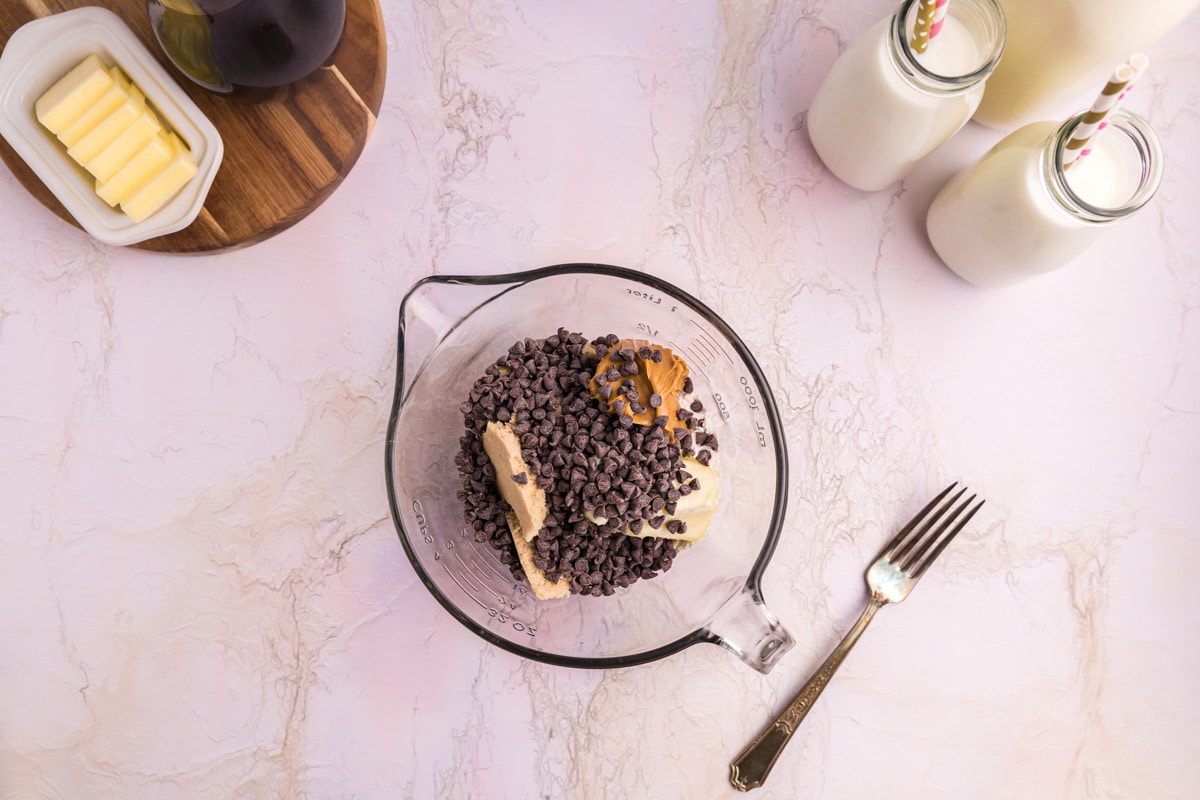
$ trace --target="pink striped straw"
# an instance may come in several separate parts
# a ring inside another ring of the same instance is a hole
[[[1135,54],[1124,64],[1119,65],[1092,105],[1075,128],[1063,151],[1063,170],[1069,169],[1072,164],[1085,157],[1092,151],[1096,139],[1108,125],[1109,119],[1132,89],[1137,79],[1147,69],[1149,61],[1144,55]]]
[[[949,0],[936,0],[935,12],[930,29],[929,36],[930,40],[936,38],[942,29],[948,8]]]

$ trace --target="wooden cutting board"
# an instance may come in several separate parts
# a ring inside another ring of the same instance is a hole
[[[346,26],[339,46],[326,66],[280,93],[281,97],[258,103],[229,99],[199,88],[175,69],[161,52],[151,30],[145,0],[0,0],[0,47],[16,29],[33,19],[87,5],[104,6],[120,16],[149,48],[220,131],[224,142],[224,159],[199,217],[184,230],[132,245],[145,250],[181,253],[209,253],[260,242],[302,220],[329,196],[355,164],[372,129],[382,101],[386,68],[386,44],[378,0],[347,0]],[[24,187],[37,199],[63,219],[78,226],[74,219],[1,136],[0,155]]]

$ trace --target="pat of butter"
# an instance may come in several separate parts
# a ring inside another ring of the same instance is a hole
[[[620,531],[628,536],[672,539],[684,542],[696,542],[707,534],[716,511],[719,497],[719,477],[715,467],[703,464],[690,457],[684,457],[682,469],[697,480],[700,488],[680,497],[673,514],[664,514],[665,520],[678,520],[685,523],[685,530],[680,533],[671,532],[664,523],[658,530],[645,524],[636,534],[627,526]],[[584,511],[587,517],[598,524],[604,524],[607,520],[591,511]]]
[[[97,181],[96,191],[99,196],[111,206],[116,206],[122,201],[130,197],[149,182],[151,178],[170,163],[173,155],[173,146],[167,133],[161,130],[108,180],[104,182]]]
[[[119,68],[114,67],[110,71],[114,79],[113,84],[69,126],[57,135],[59,140],[69,148],[75,145],[101,122],[129,99],[131,85],[129,80]]]
[[[172,157],[168,165],[155,174],[146,185],[139,189],[127,200],[121,203],[121,209],[136,222],[140,222],[147,218],[165,203],[197,173],[197,166],[190,152],[173,132],[169,136],[172,147]]]
[[[142,114],[127,128],[122,132],[94,158],[86,164],[86,167],[99,182],[107,181],[139,151],[157,135],[161,128],[158,118],[152,108],[145,107]]]
[[[68,149],[68,154],[79,163],[85,165],[91,162],[98,154],[143,115],[145,108],[145,96],[136,86],[131,85],[130,95],[126,102],[119,106],[89,132],[75,145]]]
[[[39,121],[54,134],[60,133],[74,122],[113,85],[114,79],[110,71],[96,54],[91,54],[73,68],[35,101],[35,112]]]

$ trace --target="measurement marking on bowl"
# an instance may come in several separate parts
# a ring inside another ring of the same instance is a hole
[[[500,582],[510,588],[512,592],[518,599],[507,596],[498,596],[502,604],[506,603],[510,608],[517,609],[522,604],[518,601],[525,598],[529,592],[528,588],[515,581],[509,568],[500,561],[498,551],[491,548],[487,548],[477,552],[479,559]],[[465,537],[468,534],[464,531],[461,535]]]
[[[445,556],[441,551],[435,552],[435,558],[456,582],[483,607],[491,611],[491,607],[474,595],[490,595],[500,606],[514,610],[520,608],[522,604],[519,600],[493,588],[492,576],[507,587],[511,587],[515,596],[522,599],[527,593],[527,589],[513,582],[511,576],[500,561],[497,552],[489,549],[460,548],[452,537],[445,540]],[[448,562],[451,554],[461,567],[463,579],[474,589],[474,594],[457,579],[458,575],[452,570]],[[469,531],[462,528],[457,537],[464,540],[470,539]]]
[[[477,603],[483,609],[488,610],[489,606],[481,601],[469,590],[465,587],[454,572],[443,562],[443,567],[452,581],[471,599]]]
[[[459,562],[463,567],[481,586],[490,595],[503,605],[509,605],[509,599],[504,595],[499,593],[491,587],[488,583],[487,577],[480,572],[474,563],[469,563],[460,556],[457,556]]]
[[[639,290],[630,288],[626,288],[624,291],[631,296],[643,299],[651,304],[659,306],[663,305],[663,297],[655,294],[647,290]],[[670,310],[673,312],[679,307],[671,302]],[[667,298],[669,303],[671,298]]]
[[[488,585],[486,579],[475,569],[473,564],[466,561],[461,556],[456,554],[455,557],[459,564],[463,568],[463,572],[459,573],[462,577],[475,591],[480,597],[490,595],[499,605],[507,607],[516,607],[506,596],[498,593]],[[446,570],[455,578],[455,574],[448,564],[444,564]],[[486,608],[490,607],[473,594],[474,599]],[[460,581],[459,586],[467,590]]]
[[[448,576],[467,596],[487,612],[488,616],[500,623],[510,625],[514,631],[523,632],[532,637],[536,635],[537,627],[531,623],[515,619],[510,613],[519,609],[521,604],[509,598],[490,592],[497,602],[495,606],[481,600],[475,593],[483,594],[480,587],[472,581],[466,581],[475,591],[464,585],[465,576],[460,581],[460,575],[450,568],[444,558],[442,564]],[[478,577],[470,570],[470,566],[456,553],[456,558],[472,577]]]
[[[512,582],[511,574],[499,559],[497,551],[489,547],[483,553],[480,557],[481,560],[495,576],[505,583]]]
[[[695,369],[702,375],[708,376],[704,370],[723,358],[732,366],[736,365],[734,361],[714,337],[694,320],[688,321],[696,331],[694,338],[680,345],[671,344],[673,348],[686,354],[689,368]]]
[[[416,516],[417,528],[421,534],[424,541],[428,544],[433,544],[434,540],[427,523],[427,519],[424,513],[423,507],[419,500],[412,500],[412,508]]]
[[[510,578],[500,571],[496,569],[491,560],[487,560],[483,562],[483,564],[491,574],[505,583],[509,582]]]
[[[458,554],[454,554],[454,558],[464,570],[457,572],[468,582],[475,592],[482,594],[487,587],[481,584],[477,575],[469,567]],[[451,565],[444,560],[444,565],[447,570],[451,570]]]

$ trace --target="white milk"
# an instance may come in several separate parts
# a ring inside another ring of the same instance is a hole
[[[943,262],[961,276],[979,286],[1002,287],[1059,268],[1082,254],[1108,227],[1137,212],[1152,196],[1161,177],[1162,159],[1157,140],[1144,119],[1119,111],[1104,134],[1094,139],[1094,151],[1064,171],[1061,166],[1061,150],[1077,117],[1065,124],[1053,122],[1032,123],[1006,136],[977,162],[952,178],[936,196],[927,215],[927,231],[932,245]]]
[[[1146,49],[1168,33],[1200,5],[1200,0],[999,0],[1009,25],[1004,57],[990,78],[974,120],[995,128],[1010,129],[1034,120],[1063,117],[1074,108],[1088,105],[1116,67],[1135,52]]]
[[[958,19],[947,17],[940,33],[927,47],[924,53],[912,53],[915,59],[923,68],[936,75],[951,76],[965,75],[974,70],[984,60],[980,53],[979,45],[968,29]]]
[[[1003,48],[1003,21],[994,0],[956,0],[950,4],[943,29],[922,55],[912,52],[907,43],[906,20],[916,0],[905,0],[893,17],[879,21],[840,56],[815,97],[807,116],[810,138],[819,157],[838,178],[856,188],[869,191],[882,189],[901,179],[915,163],[941,145],[970,119],[983,93],[983,83]]]
[[[1097,147],[1089,155],[1074,162],[1064,173],[1067,184],[1076,195],[1087,204],[1100,208],[1119,208],[1133,196],[1137,189],[1139,181],[1139,174],[1133,161],[1137,154],[1128,153],[1122,145],[1128,144],[1119,137],[1104,137],[1099,138]]]

